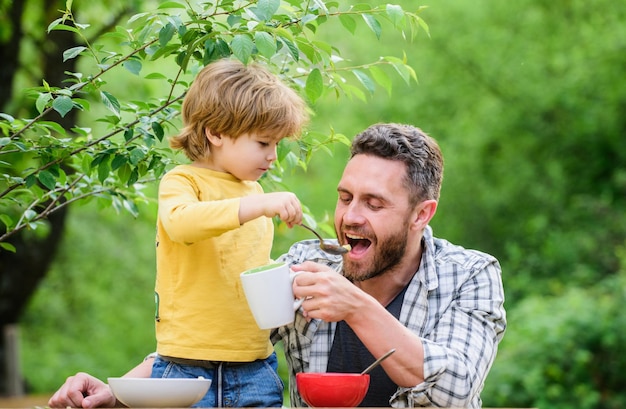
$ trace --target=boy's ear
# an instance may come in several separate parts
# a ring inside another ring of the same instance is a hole
[[[209,128],[205,128],[205,135],[208,141],[213,145],[217,146],[221,146],[223,139],[220,133],[213,133]]]

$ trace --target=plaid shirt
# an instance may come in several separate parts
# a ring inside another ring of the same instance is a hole
[[[433,237],[431,228],[427,226],[422,242],[424,248],[419,269],[410,282],[404,298],[399,319],[405,326],[421,337],[424,350],[424,382],[409,388],[399,387],[394,395],[390,397],[390,405],[394,407],[418,407],[431,406],[480,408],[482,403],[480,396],[488,372],[495,358],[498,344],[502,338],[506,327],[501,269],[497,260],[488,254],[463,248]],[[272,331],[272,343],[282,341],[289,367],[290,397],[292,407],[306,406],[296,390],[295,374],[299,372],[326,372],[336,324],[313,319],[308,323],[299,310],[293,323]],[[340,272],[342,265],[342,257],[329,255],[319,250],[317,240],[306,240],[293,245],[288,253],[278,260],[291,264],[299,264],[307,260],[327,265]]]

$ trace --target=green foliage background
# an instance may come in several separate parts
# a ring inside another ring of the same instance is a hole
[[[623,388],[626,370],[624,304],[626,297],[626,80],[626,4],[607,0],[593,2],[530,0],[507,2],[496,0],[442,0],[432,3],[422,17],[429,23],[431,38],[422,34],[414,44],[390,34],[378,40],[371,32],[358,32],[354,38],[330,30],[319,34],[347,45],[364,58],[403,49],[418,75],[419,85],[409,87],[397,80],[391,95],[378,88],[370,100],[336,100],[330,95],[317,102],[312,128],[326,133],[331,119],[337,131],[350,137],[374,122],[398,121],[417,125],[439,140],[447,163],[440,207],[432,223],[436,234],[459,244],[493,253],[502,263],[510,324],[482,396],[485,406],[560,408],[622,408],[626,403]],[[68,375],[84,370],[102,378],[120,375],[154,349],[152,321],[154,265],[154,204],[141,208],[138,219],[93,204],[73,208],[70,225],[59,256],[22,321],[22,354],[24,374],[35,393],[53,392]],[[285,175],[285,185],[294,190],[320,223],[331,218],[336,198],[334,190],[347,156],[346,148],[337,146],[331,155],[318,155],[311,161],[308,172]],[[279,256],[294,240],[310,237],[306,232],[278,225],[274,253]]]

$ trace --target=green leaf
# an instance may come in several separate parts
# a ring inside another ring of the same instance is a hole
[[[135,203],[133,201],[129,200],[124,200],[123,203],[124,208],[131,213],[134,217],[138,217],[139,215],[139,210]]]
[[[120,104],[116,97],[115,97],[106,91],[101,91],[101,95],[102,101],[107,108],[112,112],[119,118],[120,116]]]
[[[229,14],[226,20],[228,24],[230,27],[234,27],[240,23],[241,19],[242,18],[238,15],[233,14]]]
[[[84,137],[88,137],[91,133],[91,128],[77,127],[72,127],[71,130],[78,135],[80,135]]]
[[[227,42],[219,38],[215,40],[209,39],[204,42],[205,55],[204,56],[204,63],[207,64],[212,61],[218,60],[218,59],[226,57],[230,55],[230,48]]]
[[[55,26],[51,28],[49,26],[50,30],[48,31],[69,31],[77,34],[81,33],[79,32],[81,31],[74,27],[61,24],[57,25],[55,25]]]
[[[67,136],[67,132],[66,131],[61,125],[56,122],[52,121],[43,121],[39,122],[39,124],[44,127],[52,130],[58,134],[58,137],[63,137]]]
[[[186,68],[186,67],[188,60],[188,55],[186,51],[181,51],[176,57],[176,62],[184,71]]]
[[[380,39],[380,37],[382,29],[380,24],[376,18],[370,14],[364,13],[362,16],[369,28],[373,31],[377,38],[378,39]]]
[[[74,98],[73,100],[74,106],[82,110],[86,110],[89,111],[90,109],[90,103],[88,100],[80,98]]]
[[[175,26],[170,23],[169,23],[163,27],[159,32],[159,42],[162,47],[166,46],[168,42],[172,39],[176,31]]]
[[[124,62],[123,65],[128,71],[136,75],[138,75],[142,68],[142,64],[139,60],[133,59]]]
[[[129,156],[129,160],[131,164],[135,166],[145,158],[145,154],[141,149],[137,148],[131,151]]]
[[[162,2],[158,7],[158,9],[174,8],[178,8],[185,9],[186,7],[185,5],[172,1]]]
[[[301,25],[305,25],[315,33],[317,29],[317,25],[313,24],[308,24],[310,23],[319,19],[319,20],[325,21],[325,17],[320,19],[318,17],[316,14],[312,14],[311,13],[304,15],[301,19]]]
[[[127,128],[124,133],[124,138],[126,142],[130,141],[132,138],[134,134],[134,129],[132,128]]]
[[[31,221],[35,219],[38,213],[30,209],[27,210],[23,212],[25,221]]]
[[[168,77],[162,73],[154,72],[155,73],[151,73],[143,77],[146,79],[167,79]]]
[[[74,106],[72,99],[66,96],[60,96],[53,100],[52,108],[59,113],[63,117],[70,111],[71,111]]]
[[[122,166],[127,163],[127,158],[123,155],[119,154],[121,155],[115,155],[111,163],[111,169],[114,171],[121,167]]]
[[[395,69],[409,86],[413,78],[417,83],[417,77],[414,70],[410,66],[406,65],[404,61],[396,57],[388,56],[383,58],[390,62]]]
[[[380,85],[387,91],[390,96],[392,92],[392,82],[388,75],[380,68],[375,65],[369,67],[369,71],[374,80]]]
[[[180,46],[177,44],[170,44],[168,45],[163,47],[159,47],[151,56],[151,60],[156,60],[160,58],[168,56],[174,52],[178,51]]]
[[[312,72],[308,75],[305,87],[305,91],[307,96],[313,104],[322,95],[324,88],[323,79],[321,73],[319,69],[316,68],[311,71]]]
[[[95,156],[91,162],[90,166],[93,168],[94,168],[104,161],[107,161],[109,157],[109,154],[105,152],[101,152]]]
[[[279,8],[280,6],[280,0],[258,0],[256,9],[255,13],[261,20],[265,21],[269,21]]]
[[[46,109],[47,105],[50,101],[52,98],[51,94],[47,93],[40,93],[36,101],[36,108],[39,113],[41,113]]]
[[[98,179],[100,183],[104,183],[111,171],[111,169],[108,161],[104,161],[99,164],[98,169]]]
[[[136,183],[139,177],[137,168],[133,168],[128,178],[127,185],[127,186],[131,186],[135,183]]]
[[[122,183],[126,183],[128,180],[130,176],[131,172],[131,167],[127,164],[129,163],[125,163],[118,169],[117,174],[119,178]]]
[[[297,62],[299,61],[299,51],[295,44],[290,41],[286,38],[281,36],[280,39],[287,47],[294,60]]]
[[[38,179],[48,190],[52,190],[54,189],[56,184],[56,180],[53,174],[46,170],[42,170],[38,175]]]
[[[12,116],[8,114],[4,113],[0,113],[0,118],[2,118],[9,122],[9,123],[13,123],[15,120],[16,119]]]
[[[372,80],[367,74],[360,70],[356,69],[352,70],[353,73],[361,83],[369,92],[373,94],[375,91],[375,84]]]
[[[152,122],[151,126],[155,134],[155,135],[159,141],[162,141],[164,136],[164,131],[160,123],[156,122]]]
[[[14,222],[12,218],[8,215],[3,213],[1,214],[0,215],[0,220],[7,228],[7,229],[13,226],[14,226]]]
[[[347,30],[353,35],[355,34],[357,24],[356,23],[355,19],[350,15],[344,14],[340,14],[339,16],[339,20],[344,28]]]
[[[32,174],[30,175],[28,175],[25,179],[25,186],[26,188],[30,188],[36,184],[37,178]]]
[[[317,50],[310,43],[302,40],[301,38],[297,39],[297,46],[302,54],[303,54],[314,64],[320,61],[320,59],[318,56]]]
[[[271,34],[263,31],[259,31],[255,33],[255,42],[257,49],[261,55],[269,59],[276,53],[277,47],[276,42]]]
[[[250,58],[254,47],[254,43],[248,35],[240,34],[234,37],[231,43],[231,46],[233,53],[241,62],[246,63],[248,62]]]
[[[0,247],[2,247],[4,249],[13,253],[16,253],[16,248],[11,243],[5,242],[0,242]]]
[[[132,23],[149,15],[151,15],[151,13],[145,12],[141,13],[139,13],[134,15],[129,18],[128,23],[128,24]]]
[[[47,32],[50,33],[51,30],[55,29],[55,27],[64,22],[64,18],[61,17],[56,19],[49,24],[47,28]]]
[[[392,4],[387,4],[386,9],[387,14],[393,25],[397,28],[402,28],[404,25],[404,13],[402,7],[398,5]]]
[[[76,46],[78,47],[73,47],[64,51],[63,54],[63,62],[72,59],[76,57],[82,53],[82,51],[86,50],[87,48],[83,46]]]
[[[291,32],[288,30],[282,27],[278,27],[275,31],[276,35],[280,37],[285,38],[290,41],[295,41],[295,40]]]

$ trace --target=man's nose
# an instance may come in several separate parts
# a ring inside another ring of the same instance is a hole
[[[364,223],[365,219],[361,210],[361,206],[355,201],[354,201],[348,205],[344,208],[344,212],[342,218],[344,224],[352,225],[356,225]]]

